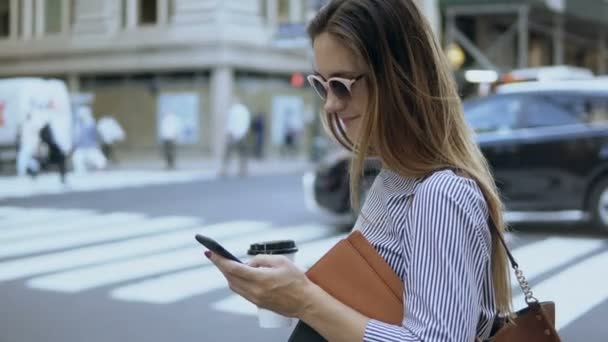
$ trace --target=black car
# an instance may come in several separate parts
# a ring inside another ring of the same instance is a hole
[[[584,83],[570,82],[546,84],[541,83],[507,87],[495,95],[464,102],[464,110],[468,123],[476,131],[478,143],[491,166],[498,186],[507,208],[506,219],[510,222],[526,222],[591,221],[600,228],[608,231],[608,81],[588,82]],[[349,153],[343,152],[320,165],[317,170],[303,177],[308,206],[347,220],[354,217],[348,201],[349,194],[347,170],[349,161]],[[366,167],[366,187],[379,171],[379,163],[373,162]]]

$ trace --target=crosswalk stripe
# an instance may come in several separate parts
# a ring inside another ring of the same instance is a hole
[[[65,221],[70,221],[76,218],[92,215],[94,213],[90,210],[71,210],[49,209],[45,209],[41,210],[24,211],[21,215],[17,216],[15,215],[9,218],[0,219],[0,232],[13,229],[21,229],[25,226],[37,225],[42,224],[48,224],[51,220],[53,223]]]
[[[529,244],[517,249],[513,252],[514,256],[519,263],[522,270],[527,279],[532,279],[538,276],[544,272],[561,266],[593,250],[603,246],[603,242],[599,240],[566,238],[550,238]],[[516,278],[512,276],[511,281],[512,287],[517,287],[518,283]]]
[[[225,281],[215,268],[210,266],[210,262],[202,256],[201,249],[192,252],[188,251],[171,257],[172,260],[177,256],[182,263],[191,266],[208,266],[192,270],[184,271],[156,278],[117,288],[111,292],[111,296],[116,299],[128,301],[135,301],[155,303],[169,303],[217,289],[225,286]],[[292,239],[297,242],[324,237],[330,234],[330,228],[317,225],[305,225],[296,227],[276,229],[253,236],[246,236],[242,238],[223,241],[219,241],[228,251],[246,251],[251,242],[278,239]],[[135,267],[145,267],[149,263],[135,263],[128,268],[142,272]],[[159,261],[164,260],[162,256]],[[235,253],[242,255],[244,253]]]
[[[166,242],[170,239],[164,234],[118,242],[110,243],[98,246],[86,247],[63,252],[8,261],[0,264],[0,282],[4,281],[8,281],[38,274],[55,272],[67,269],[100,264],[104,263],[143,255],[160,250],[168,250],[178,247],[183,244],[175,245]],[[187,243],[192,243],[192,232],[205,231],[209,229],[214,233],[213,226],[218,226],[217,230],[225,229],[226,224],[219,224],[210,226],[200,226],[184,231],[189,237]],[[240,229],[247,230],[246,228],[234,228],[230,231],[240,232]],[[244,226],[258,228],[255,224],[250,223]],[[159,243],[167,248],[158,247]],[[181,231],[174,233],[181,234]]]
[[[302,268],[308,268],[311,266],[332,247],[341,239],[345,237],[345,234],[326,239],[316,242],[304,244],[297,253],[295,263]],[[215,309],[215,310],[237,314],[248,315],[257,315],[257,307],[240,296],[238,295],[231,295],[210,305]]]
[[[152,253],[166,252],[181,247],[187,248],[191,246],[197,246],[193,236],[199,232],[220,239],[238,236],[245,234],[253,234],[269,228],[270,224],[265,222],[249,221],[233,221],[197,227],[193,229],[146,238],[136,239],[132,241],[122,242],[104,246],[103,250],[93,253],[114,256],[119,255],[122,260],[127,257],[146,255]],[[116,264],[105,264],[100,266],[61,272],[28,280],[28,285],[33,288],[65,292],[76,292],[100,286],[112,281],[120,274],[120,277],[129,276],[128,269],[123,274]],[[90,251],[79,252],[82,259],[82,254],[91,254]],[[104,272],[111,267],[111,275]]]
[[[4,257],[24,255],[31,253],[38,253],[58,249],[105,241],[132,237],[189,227],[197,223],[197,219],[186,217],[165,217],[152,220],[137,220],[130,223],[127,226],[123,225],[100,229],[94,231],[86,230],[59,236],[52,236],[34,240],[21,241],[5,245],[0,250],[0,258]]]
[[[3,244],[14,243],[16,239],[20,239],[47,236],[53,234],[63,233],[68,231],[85,230],[89,231],[93,229],[117,225],[126,225],[144,220],[144,215],[140,214],[124,213],[116,213],[97,215],[69,216],[64,218],[70,222],[62,222],[63,220],[58,221],[54,219],[50,222],[23,227],[19,229],[12,229],[5,231],[0,231],[0,250]]]
[[[24,213],[28,213],[43,212],[47,211],[49,209],[39,208],[26,208],[10,206],[3,206],[1,207],[0,208],[0,220],[7,220],[15,217],[19,217],[23,216]]]
[[[23,210],[23,208],[11,206],[1,206],[0,209],[0,217],[4,218],[5,217],[9,217],[7,216],[13,215]]]
[[[608,263],[608,251],[605,251],[564,270],[556,275],[538,284],[532,284],[532,288],[534,292],[540,300],[550,300],[556,302],[556,329],[561,329],[581,317],[587,312],[599,304],[608,299],[608,287],[603,277],[593,279],[593,274],[602,276],[606,273],[597,270],[605,270]],[[518,295],[514,300],[515,303],[524,303],[524,295]]]

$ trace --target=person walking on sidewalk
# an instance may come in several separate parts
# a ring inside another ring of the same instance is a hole
[[[87,173],[89,168],[100,170],[105,168],[107,164],[107,160],[100,148],[100,136],[92,113],[90,107],[86,106],[82,106],[78,112],[78,137],[72,157],[74,172],[80,174]]]
[[[97,129],[99,133],[101,140],[101,148],[103,153],[107,160],[113,163],[117,163],[116,157],[114,153],[114,147],[116,143],[125,140],[125,133],[121,126],[114,117],[108,115],[99,119],[97,123]]]
[[[467,124],[452,72],[429,24],[414,0],[331,0],[309,24],[308,32],[313,44],[315,73],[307,78],[323,102],[322,119],[331,136],[352,152],[349,175],[353,207],[358,207],[357,195],[367,157],[381,159],[382,168],[368,194],[355,226],[404,283],[402,319],[397,323],[386,323],[367,316],[345,304],[308,278],[304,272],[286,257],[279,255],[259,255],[243,265],[207,251],[206,256],[221,270],[232,290],[259,307],[302,320],[329,341],[405,342],[485,341],[491,336],[495,322],[511,312],[511,288],[506,250],[500,245],[504,230],[503,205],[487,162],[475,141],[473,132]]]
[[[181,128],[181,124],[179,119],[175,113],[171,112],[166,112],[163,116],[161,122],[160,131],[160,135],[162,143],[163,155],[166,162],[167,169],[175,169],[176,159],[176,149],[177,141]]]
[[[246,176],[247,172],[247,148],[246,139],[251,123],[251,115],[247,107],[236,97],[228,113],[226,142],[220,173],[222,177],[226,176],[228,165],[232,154],[236,153],[239,161],[239,175],[242,177]]]

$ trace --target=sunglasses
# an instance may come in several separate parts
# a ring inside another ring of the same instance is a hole
[[[310,75],[306,78],[315,91],[323,100],[327,99],[328,92],[331,91],[338,99],[343,100],[348,100],[352,97],[351,89],[354,83],[364,77],[364,75],[361,75],[355,78],[351,79],[336,77],[329,78],[328,80],[325,80],[321,77],[317,75]]]

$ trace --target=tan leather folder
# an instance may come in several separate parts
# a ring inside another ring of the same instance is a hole
[[[308,278],[338,300],[366,316],[381,321],[397,325],[401,325],[403,317],[403,282],[359,231],[355,231],[346,238],[340,241],[306,272]],[[299,321],[290,337],[288,342],[308,342],[327,341],[303,321]]]
[[[368,317],[388,323],[401,325],[403,318],[403,281],[395,274],[393,270],[359,231],[355,231],[337,244],[306,272],[310,280],[322,288],[336,299]]]

